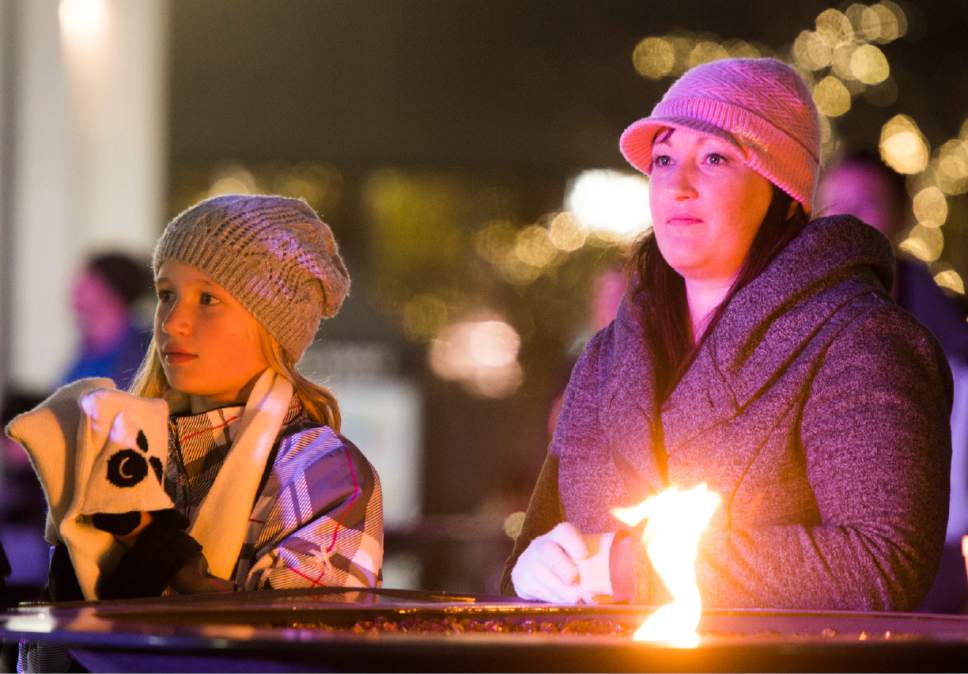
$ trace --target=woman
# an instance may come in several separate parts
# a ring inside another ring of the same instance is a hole
[[[704,606],[848,609],[904,609],[914,606],[931,583],[944,537],[948,485],[950,374],[935,339],[889,298],[894,261],[889,243],[872,229],[845,215],[808,222],[819,163],[819,122],[808,90],[794,70],[773,59],[731,59],[698,66],[676,81],[650,115],[627,128],[619,143],[626,159],[649,177],[654,231],[643,239],[633,259],[631,287],[615,321],[593,338],[574,369],[558,424],[504,579],[522,597],[564,602],[589,601],[596,592],[649,604],[662,592],[641,549],[610,514],[610,508],[635,504],[671,484],[687,488],[704,481],[724,499],[702,541],[696,572]],[[604,583],[581,571],[600,548],[607,559]]]

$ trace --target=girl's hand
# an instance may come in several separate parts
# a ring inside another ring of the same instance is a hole
[[[595,592],[591,589],[582,586],[579,562],[589,558],[588,548],[581,532],[572,524],[566,522],[559,524],[547,533],[534,539],[519,557],[511,574],[512,583],[518,596],[525,599],[537,599],[550,602],[565,603],[593,603]]]
[[[182,566],[169,583],[170,588],[179,594],[193,594],[219,592],[232,592],[236,588],[232,582],[214,576],[209,573],[208,564],[203,554],[199,553]]]

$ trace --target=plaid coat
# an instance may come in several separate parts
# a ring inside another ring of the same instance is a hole
[[[233,579],[240,590],[253,590],[321,586],[374,587],[380,585],[383,545],[382,494],[378,474],[358,449],[341,435],[308,419],[294,397],[267,466],[249,518],[249,526]],[[164,483],[177,508],[193,521],[234,440],[243,407],[225,407],[198,414],[170,416],[169,424],[169,459]]]

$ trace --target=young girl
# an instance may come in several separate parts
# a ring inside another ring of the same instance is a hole
[[[158,300],[152,342],[130,392],[141,399],[162,398],[169,404],[167,463],[155,470],[175,508],[155,510],[146,506],[125,513],[93,516],[96,528],[112,532],[124,548],[113,568],[102,568],[97,585],[98,598],[157,596],[166,590],[183,593],[323,586],[376,587],[380,582],[382,555],[382,502],[378,475],[359,450],[339,434],[340,414],[334,395],[300,375],[294,366],[313,340],[322,319],[336,315],[349,289],[349,277],[330,229],[305,202],[284,197],[231,195],[212,198],[187,209],[168,224],[156,247],[152,261]],[[52,559],[50,592],[55,600],[80,598],[70,556],[61,544]],[[118,470],[117,485],[130,476],[131,468]]]

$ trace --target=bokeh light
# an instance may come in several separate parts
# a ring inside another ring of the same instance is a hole
[[[556,248],[549,239],[548,230],[538,225],[530,225],[518,233],[514,248],[515,256],[523,263],[541,269],[552,263],[558,253]]]
[[[831,60],[832,72],[838,77],[848,86],[856,80],[851,68],[851,60],[854,52],[856,51],[857,45],[852,42],[842,42],[833,49]]]
[[[901,6],[890,0],[883,0],[871,7],[873,11],[877,12],[881,22],[879,42],[886,43],[897,39],[904,36],[908,30],[908,21],[905,12]]]
[[[499,264],[513,248],[516,236],[516,229],[511,222],[504,220],[497,220],[489,222],[476,232],[473,238],[474,249],[481,258],[492,264]]]
[[[819,112],[828,117],[837,117],[849,112],[851,105],[851,97],[850,93],[842,81],[835,76],[828,75],[815,85],[813,91],[813,98]]]
[[[854,36],[854,31],[850,21],[844,13],[836,9],[830,8],[820,13],[816,19],[816,31],[821,38],[831,47],[835,47],[843,42],[852,40]]]
[[[226,194],[255,194],[260,192],[258,181],[252,172],[240,164],[230,163],[216,168],[211,186],[209,188],[206,196],[211,197]]]
[[[901,250],[927,263],[933,262],[939,259],[944,247],[944,236],[941,229],[937,227],[926,227],[920,224],[911,229],[908,235],[898,246]]]
[[[676,61],[676,50],[672,43],[667,39],[659,37],[647,37],[638,43],[633,52],[633,64],[638,74],[651,79],[659,79],[672,74]]]
[[[509,514],[505,519],[503,525],[503,529],[508,538],[509,538],[515,541],[520,534],[525,520],[526,514],[524,511],[516,511]]]
[[[730,40],[724,45],[730,57],[739,58],[758,58],[762,56],[761,50],[756,46],[743,40]]]
[[[572,252],[582,247],[587,239],[587,232],[581,227],[573,214],[567,211],[562,211],[554,216],[549,223],[549,239],[556,248],[563,252]]]
[[[671,35],[666,37],[675,50],[676,58],[675,65],[671,74],[677,76],[682,74],[687,68],[688,58],[694,47],[696,40],[690,35]]]
[[[882,4],[876,4],[865,9],[861,17],[863,36],[869,40],[884,43],[892,41],[901,35],[899,22],[897,16],[889,8]]]
[[[497,263],[497,270],[500,276],[506,281],[515,285],[522,286],[528,285],[536,281],[543,274],[543,268],[521,263],[512,249],[511,253]]]
[[[899,114],[887,121],[882,128],[880,137],[879,148],[882,159],[897,172],[904,174],[912,174],[919,173],[927,167],[930,151],[927,141],[914,120],[907,115]]]
[[[829,66],[831,62],[832,49],[815,31],[802,31],[794,41],[792,51],[795,62],[806,70],[817,71]]]
[[[938,273],[934,276],[934,280],[937,285],[960,295],[965,295],[965,286],[964,281],[955,269],[947,269]]]
[[[956,195],[968,192],[968,141],[958,138],[945,142],[939,149],[936,164],[936,178],[942,191],[950,195]]]
[[[866,44],[855,48],[850,57],[849,65],[850,71],[854,78],[868,85],[876,85],[886,80],[890,74],[890,68],[886,56],[877,46]]]
[[[523,372],[517,359],[521,343],[520,336],[510,324],[498,319],[464,321],[446,326],[432,342],[429,352],[429,361],[432,371],[442,379],[459,382],[467,392],[480,397],[491,398],[502,398],[513,394],[523,382]]]
[[[578,175],[568,186],[565,202],[566,209],[573,213],[578,223],[585,229],[599,234],[606,238],[618,240],[629,240],[639,235],[651,226],[651,216],[649,204],[649,186],[645,176],[610,170],[587,170]]]
[[[404,331],[407,337],[416,341],[422,341],[430,338],[438,332],[446,322],[448,317],[448,309],[446,303],[436,295],[427,293],[421,293],[408,300],[404,306],[401,319]]]
[[[919,191],[914,197],[912,205],[913,211],[918,223],[927,227],[941,227],[948,218],[948,207],[947,200],[943,192],[938,187],[930,186]]]
[[[687,67],[691,68],[706,63],[730,57],[729,53],[723,46],[716,42],[708,40],[702,40],[697,43],[690,52],[687,61]]]

